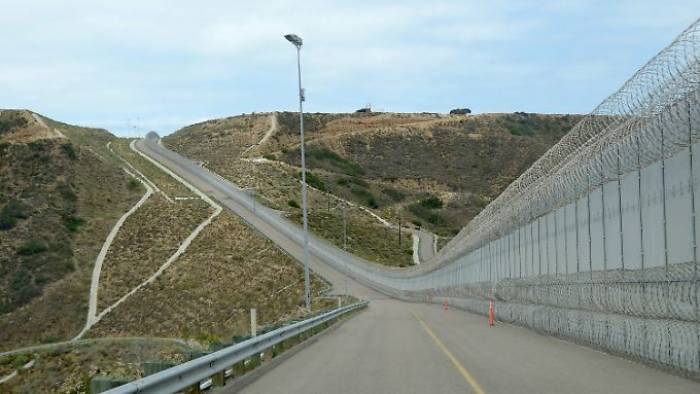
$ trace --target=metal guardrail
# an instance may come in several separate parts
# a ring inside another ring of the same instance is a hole
[[[294,337],[322,324],[348,313],[365,307],[369,303],[365,301],[336,309],[258,336],[210,354],[198,358],[110,390],[104,393],[113,394],[150,393],[174,393],[185,389],[208,379],[217,374],[223,372],[236,364],[262,352],[272,346]]]

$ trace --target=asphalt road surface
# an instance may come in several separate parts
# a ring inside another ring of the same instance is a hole
[[[700,393],[700,383],[674,376],[656,369],[551,337],[540,335],[531,330],[506,324],[490,327],[483,316],[449,308],[445,310],[439,305],[409,303],[391,299],[357,282],[334,269],[324,259],[356,259],[322,240],[311,237],[312,250],[322,250],[326,253],[312,253],[309,267],[330,282],[338,293],[348,293],[372,301],[367,310],[357,315],[246,387],[243,393],[621,393]],[[137,147],[233,211],[296,258],[301,259],[300,229],[272,211],[258,205],[255,213],[247,203],[245,193],[230,183],[157,144],[155,140],[137,142]],[[217,392],[228,392],[225,387]]]
[[[434,243],[436,235],[427,231],[420,229],[418,232],[419,241],[419,245],[418,254],[421,263],[425,263],[430,261],[431,259],[435,257]]]

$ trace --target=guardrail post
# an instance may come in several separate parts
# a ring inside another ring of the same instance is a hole
[[[234,377],[237,377],[242,375],[246,372],[245,360],[244,360],[235,364],[232,368]]]
[[[171,362],[165,361],[148,361],[143,363],[144,376],[147,376],[175,366],[175,364]]]
[[[186,394],[201,394],[200,382],[198,382],[189,387],[183,392]]]
[[[213,386],[218,387],[224,386],[225,384],[225,370],[221,370],[223,371],[217,373],[212,376],[212,382]]]
[[[263,363],[269,361],[274,357],[273,353],[274,349],[274,344],[273,346],[265,350],[262,354],[260,358],[260,362]]]
[[[104,392],[113,388],[115,388],[127,383],[128,383],[128,380],[120,379],[113,378],[105,376],[97,376],[92,378],[90,382],[90,387],[89,392],[95,394]]]

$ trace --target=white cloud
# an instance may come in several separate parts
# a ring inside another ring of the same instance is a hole
[[[115,125],[117,131],[132,132],[119,119],[140,117],[150,127],[167,132],[193,119],[255,110],[291,108],[294,100],[294,50],[281,36],[294,31],[306,39],[303,55],[306,82],[310,92],[310,107],[319,110],[341,108],[349,103],[380,102],[389,110],[396,108],[423,110],[417,106],[469,97],[485,106],[514,110],[530,104],[536,110],[551,111],[561,107],[561,100],[547,100],[573,91],[567,84],[598,84],[611,92],[619,82],[621,65],[644,61],[684,27],[698,0],[661,3],[649,0],[625,0],[621,2],[496,0],[489,2],[470,0],[417,1],[297,1],[277,0],[262,2],[236,1],[94,1],[4,0],[0,17],[0,33],[5,38],[0,63],[0,103],[4,106],[27,106],[66,121],[89,120],[91,124]],[[604,97],[587,97],[586,105],[593,105]],[[544,85],[553,90],[548,94],[536,91]],[[656,37],[661,30],[670,38]]]

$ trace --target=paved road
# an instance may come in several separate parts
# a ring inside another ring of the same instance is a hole
[[[422,264],[430,261],[436,255],[435,246],[435,237],[436,235],[427,231],[420,229],[417,234],[418,234],[419,240],[418,256]]]
[[[590,349],[538,334],[531,330],[505,324],[489,328],[484,317],[452,309],[445,311],[438,305],[404,303],[396,300],[374,300],[368,309],[292,357],[244,389],[242,393],[396,393],[615,393],[619,394],[664,393],[700,393],[700,384]],[[233,391],[220,390],[225,394]]]
[[[313,254],[310,261],[311,268],[331,282],[339,293],[347,292],[372,301],[368,309],[345,323],[244,389],[246,393],[507,393],[700,393],[700,384],[587,348],[537,334],[533,331],[505,324],[489,328],[484,317],[452,309],[445,311],[439,306],[403,302],[391,299],[347,277],[330,266],[323,258],[350,258],[338,250],[332,254],[324,253]],[[231,209],[295,257],[301,257],[300,237],[286,231],[299,232],[298,228],[258,206],[256,214],[245,202],[245,192],[158,145],[155,141],[142,142],[137,147]],[[312,237],[313,250],[332,246]]]

